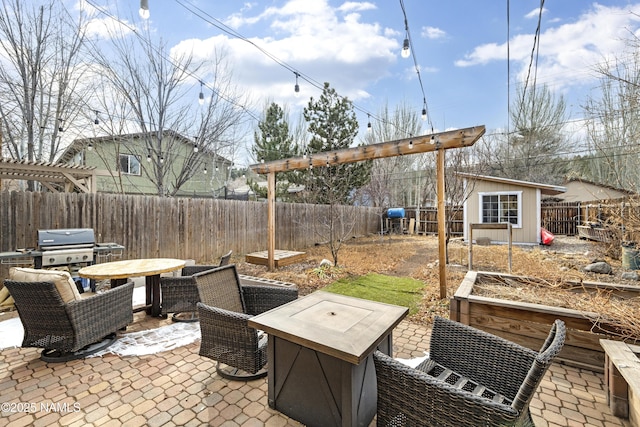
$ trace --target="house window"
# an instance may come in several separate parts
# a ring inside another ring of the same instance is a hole
[[[521,193],[486,193],[480,194],[481,212],[481,223],[503,223],[508,222],[517,227],[521,225]]]
[[[124,174],[137,175],[141,174],[140,162],[137,156],[129,154],[119,154],[119,168],[120,172]]]

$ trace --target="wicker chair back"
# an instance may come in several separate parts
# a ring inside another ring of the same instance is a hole
[[[246,313],[245,304],[242,295],[242,289],[235,264],[224,266],[212,269],[196,274],[192,276],[196,283],[198,290],[200,301],[206,305],[238,313]]]

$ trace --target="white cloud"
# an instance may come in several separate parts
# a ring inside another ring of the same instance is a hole
[[[299,81],[301,90],[300,99],[293,99],[293,87],[296,79],[291,71],[280,65],[252,45],[243,40],[222,36],[197,41],[198,47],[192,50],[204,58],[216,47],[225,46],[235,79],[256,98],[274,99],[278,102],[305,102],[319,91],[306,81],[307,76],[320,86],[327,80],[340,94],[355,101],[369,96],[366,88],[374,82],[390,74],[390,68],[399,55],[400,45],[395,37],[397,33],[374,22],[366,22],[359,12],[374,9],[375,5],[368,2],[346,2],[338,7],[333,7],[326,1],[289,0],[280,7],[270,7],[260,10],[254,7],[234,14],[225,21],[235,28],[254,26],[268,26],[269,37],[253,37],[250,41],[282,62],[304,74]],[[174,51],[192,49],[194,41],[190,41],[189,45],[182,43],[174,47]]]
[[[537,19],[539,16],[541,12],[541,8],[537,8],[525,15],[525,18],[530,19]],[[542,15],[545,15],[548,11],[548,9],[544,8],[542,8]]]
[[[446,37],[446,33],[445,31],[435,27],[425,26],[426,27],[422,27],[421,36],[425,38],[432,39],[440,39]]]
[[[640,26],[640,4],[623,7],[610,7],[594,4],[589,11],[582,14],[576,21],[549,28],[541,33],[537,70],[538,83],[549,83],[560,89],[565,86],[580,84],[594,78],[593,69],[595,65],[614,55],[624,54],[631,32],[637,31]],[[473,51],[454,63],[460,67],[466,67],[482,65],[492,62],[506,60],[507,44],[488,43],[476,47]],[[526,75],[530,62],[534,38],[534,34],[520,34],[511,38],[509,48],[511,61],[520,65],[520,78]]]

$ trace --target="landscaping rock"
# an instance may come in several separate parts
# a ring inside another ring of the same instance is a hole
[[[640,280],[640,277],[636,271],[629,271],[631,272],[626,272],[622,273],[621,278],[624,280],[636,281]]]
[[[613,270],[611,266],[611,265],[604,261],[598,261],[593,263],[592,263],[584,267],[584,271],[586,271],[601,274],[613,274]]]
[[[323,259],[320,263],[319,267],[332,267],[333,265],[333,264],[330,260],[326,259]]]

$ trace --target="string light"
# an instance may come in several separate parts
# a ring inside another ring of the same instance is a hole
[[[300,88],[298,83],[298,79],[300,75],[297,71],[294,71],[295,79],[294,93],[297,98],[299,96]]]
[[[150,13],[149,9],[148,0],[140,0],[140,5],[139,14],[141,18],[146,20],[150,17]]]
[[[368,118],[367,131],[370,132],[372,131],[372,126],[371,122],[370,115],[371,114],[367,113]]]
[[[99,116],[98,118],[99,113],[96,109],[95,112],[96,116],[94,121],[94,125],[99,125]]]
[[[147,162],[149,162],[149,164],[152,160],[150,151],[147,156]]]
[[[203,84],[203,83],[204,82],[200,81],[200,88],[199,99],[198,101],[200,105],[203,105],[204,103]]]
[[[64,120],[62,118],[58,118],[59,123],[58,130],[60,132],[64,132],[64,128],[63,125]]]
[[[411,54],[410,45],[408,37],[408,33],[407,32],[406,37],[403,42],[403,46],[401,52],[402,59],[403,58],[409,58]]]

